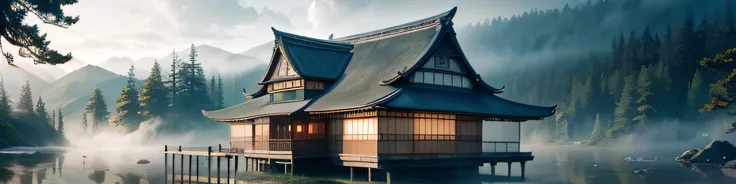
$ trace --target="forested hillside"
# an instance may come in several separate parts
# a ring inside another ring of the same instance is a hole
[[[566,6],[560,9],[546,10],[534,10],[508,18],[496,18],[465,27],[459,34],[463,48],[485,79],[495,86],[506,85],[507,89],[503,96],[515,100],[533,104],[546,105],[558,103],[558,115],[536,124],[527,124],[526,130],[551,133],[551,138],[580,140],[589,138],[595,122],[600,124],[600,136],[614,137],[637,130],[638,125],[657,124],[665,121],[695,124],[704,122],[713,115],[697,112],[709,101],[708,84],[722,78],[726,74],[701,67],[697,61],[736,46],[736,32],[734,28],[734,0],[672,0],[668,1],[650,0],[602,0]],[[698,130],[682,132],[681,139]]]

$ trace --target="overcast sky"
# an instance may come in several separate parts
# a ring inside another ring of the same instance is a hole
[[[179,50],[187,48],[189,44],[207,44],[237,53],[257,45],[273,40],[272,27],[285,31],[313,37],[326,38],[332,33],[339,37],[386,27],[411,21],[441,13],[457,5],[458,11],[454,20],[456,27],[461,27],[469,23],[475,23],[490,17],[509,16],[533,9],[561,8],[566,1],[574,4],[583,0],[403,0],[377,0],[373,1],[355,0],[342,1],[332,0],[79,0],[79,3],[65,8],[67,15],[80,15],[80,21],[68,29],[45,25],[40,25],[42,32],[47,32],[52,47],[63,52],[72,52],[76,59],[93,64],[101,62],[111,57],[130,57],[134,59],[145,57],[158,57],[164,55],[174,49]],[[36,20],[29,20],[32,24]]]

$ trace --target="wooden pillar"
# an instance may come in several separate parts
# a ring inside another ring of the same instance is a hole
[[[217,173],[216,175],[217,179],[217,183],[220,184],[220,156],[216,156],[217,164]]]
[[[352,183],[354,175],[353,171],[353,167],[350,167],[350,180]]]
[[[491,175],[494,176],[495,176],[496,167],[497,163],[493,162],[492,164],[491,162]]]
[[[248,172],[249,168],[249,158],[245,157],[245,171]]]
[[[165,145],[165,154],[164,152],[165,162],[164,166],[165,170],[164,179],[164,184],[169,183],[167,182],[168,178],[166,175],[168,174],[168,147],[169,146]]]
[[[287,166],[289,165],[285,163],[284,164],[284,174],[287,175],[288,170]]]
[[[295,163],[293,158],[291,161],[291,165],[290,174],[291,175],[293,176],[295,167]]]
[[[208,184],[211,183],[211,155],[212,149],[211,151],[211,146],[209,146],[208,149],[208,154],[207,159],[208,167],[207,165],[208,171],[208,177],[207,182]]]
[[[178,150],[180,153],[180,174],[181,172],[180,177],[180,184],[183,184],[184,182],[183,177],[184,172],[182,171],[184,171],[183,167],[184,161],[184,156],[182,153],[181,155],[182,149],[181,145],[180,147],[179,145]]]
[[[371,180],[371,168],[368,168],[368,181],[370,184]]]
[[[191,175],[192,167],[192,155],[189,155],[188,161],[189,159],[188,173],[189,183],[191,184],[192,182],[191,183],[192,179],[192,173]]]
[[[171,181],[172,179],[172,184],[175,184],[175,161],[176,155],[172,153],[172,176]]]
[[[234,177],[233,177],[236,184],[239,182],[237,182],[237,178],[238,162],[238,156],[235,156],[235,164],[234,173]]]
[[[524,179],[525,177],[525,161],[521,161],[523,162],[520,162],[521,168],[521,178]]]
[[[226,168],[227,174],[226,173],[227,178],[227,183],[231,182],[230,181],[230,164],[231,156],[227,155],[229,156],[226,156],[227,164],[227,170]]]
[[[390,171],[389,173],[387,170],[386,175],[386,180],[387,182],[385,183],[390,184],[391,182]]]
[[[512,162],[507,162],[508,168],[507,167],[508,172],[508,176],[511,177],[511,168]]]
[[[199,180],[199,157],[201,156],[197,155],[196,158],[196,181],[198,184]]]

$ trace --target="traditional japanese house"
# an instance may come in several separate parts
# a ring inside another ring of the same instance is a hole
[[[287,33],[273,29],[275,41],[271,60],[265,75],[259,83],[262,87],[257,92],[245,95],[249,100],[241,104],[221,110],[202,112],[211,120],[230,123],[231,129],[230,153],[298,165],[300,159],[317,158],[338,166],[371,168],[387,170],[416,167],[475,167],[484,163],[511,162],[523,162],[534,159],[531,153],[520,152],[519,123],[529,120],[540,120],[553,114],[556,106],[533,106],[512,101],[496,96],[504,91],[484,82],[469,63],[458,43],[452,20],[457,8],[441,14],[401,25],[340,38],[318,39]],[[500,132],[485,126],[503,122],[503,141],[484,140],[483,131]]]

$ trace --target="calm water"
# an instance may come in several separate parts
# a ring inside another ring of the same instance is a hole
[[[593,147],[569,146],[525,145],[521,149],[534,152],[535,160],[527,164],[527,179],[523,182],[519,182],[517,177],[508,178],[504,177],[486,178],[482,181],[471,181],[457,180],[447,181],[431,179],[407,181],[403,181],[395,177],[393,182],[398,183],[504,183],[508,182],[529,183],[598,183],[607,184],[622,183],[626,184],[653,183],[684,183],[736,183],[736,179],[723,175],[719,168],[704,166],[691,168],[685,167],[675,162],[674,158],[688,148],[672,148],[643,149],[632,151],[621,151],[625,149]],[[117,150],[64,149],[64,153],[38,153],[30,155],[0,154],[0,183],[25,184],[48,183],[63,184],[100,183],[163,183],[163,153],[160,145],[150,147],[128,148]],[[649,159],[657,156],[659,161],[647,163],[637,163],[622,161],[626,157],[643,157]],[[498,164],[496,171],[497,175],[507,175],[507,164]],[[520,170],[518,163],[512,165],[512,176],[519,176]],[[633,170],[651,168],[649,174],[635,174]],[[140,158],[149,160],[151,164],[135,164]],[[480,173],[490,173],[490,167],[481,167]]]

